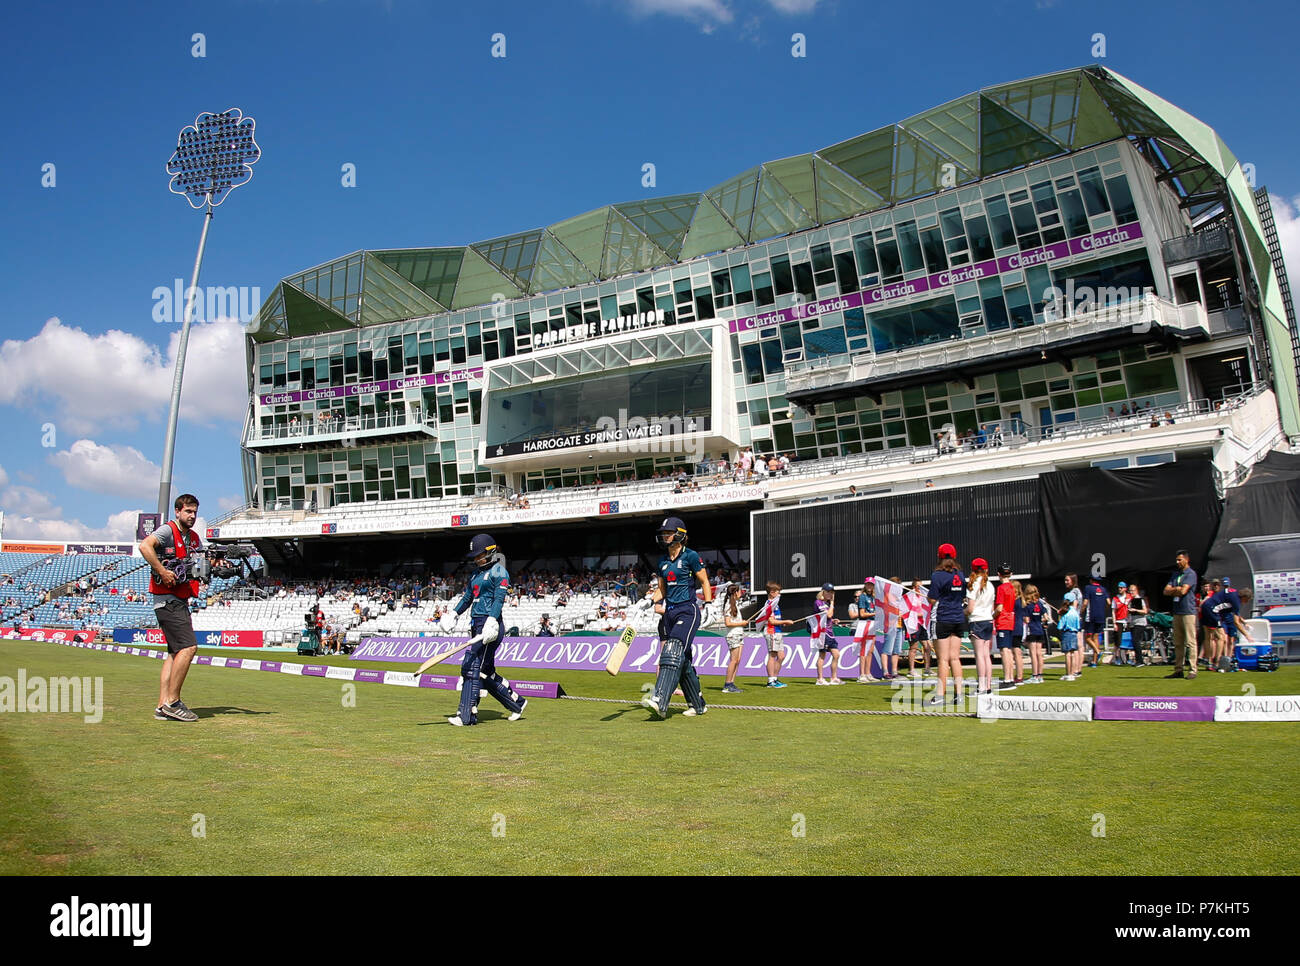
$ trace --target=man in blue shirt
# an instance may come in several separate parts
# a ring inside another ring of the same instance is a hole
[[[686,547],[687,531],[681,518],[668,517],[658,529],[658,542],[664,550],[657,567],[658,586],[655,592],[655,610],[663,615],[659,625],[661,648],[658,673],[653,693],[645,696],[640,703],[660,718],[666,717],[670,696],[680,686],[689,705],[685,716],[703,715],[707,710],[693,662],[692,642],[701,624],[701,611],[695,600],[697,587],[702,591],[704,605],[712,602],[712,589],[698,553]]]
[[[1083,624],[1085,645],[1093,651],[1089,667],[1096,667],[1100,662],[1100,636],[1105,630],[1108,593],[1094,575],[1083,592],[1083,596],[1086,609]]]
[[[1197,574],[1190,567],[1190,559],[1187,551],[1181,549],[1176,556],[1176,569],[1163,591],[1164,596],[1171,598],[1175,655],[1175,669],[1167,678],[1184,678],[1184,665],[1188,666],[1186,676],[1189,680],[1197,676],[1196,590],[1197,584]],[[1190,650],[1190,662],[1187,656]]]
[[[461,672],[463,681],[458,714],[447,719],[454,726],[476,725],[480,690],[485,689],[508,710],[510,721],[520,720],[527,702],[511,689],[508,682],[495,671],[494,656],[502,640],[501,624],[502,610],[509,585],[509,575],[497,551],[497,544],[489,534],[479,534],[473,538],[466,559],[472,561],[474,569],[462,597],[443,617],[442,630],[452,634],[458,618],[467,608],[471,612],[471,636],[481,638],[471,645],[462,657]]]

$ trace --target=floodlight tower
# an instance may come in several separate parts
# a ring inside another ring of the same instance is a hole
[[[179,133],[177,148],[165,166],[170,177],[169,190],[185,197],[192,209],[207,208],[190,285],[185,294],[185,307],[175,366],[167,432],[165,441],[157,509],[163,520],[170,519],[170,499],[175,441],[186,351],[195,302],[198,296],[197,283],[214,208],[222,203],[230,191],[252,179],[251,166],[262,156],[255,139],[255,120],[235,107],[219,114],[202,113]]]

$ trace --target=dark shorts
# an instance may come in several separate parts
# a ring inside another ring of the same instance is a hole
[[[991,621],[972,621],[969,625],[969,631],[971,636],[987,641],[992,640],[993,636],[993,625]]]
[[[175,654],[187,648],[198,646],[187,603],[177,598],[172,598],[164,606],[154,609],[159,627],[166,641],[169,653]]]
[[[940,620],[936,620],[935,625],[934,637],[937,640],[955,636],[960,638],[966,627],[966,623],[964,620],[953,622],[949,622]]]
[[[1027,634],[1023,639],[1025,644],[1028,645],[1035,643],[1042,644],[1044,643],[1044,635],[1040,634]]]
[[[1098,634],[1105,630],[1105,621],[1085,621],[1083,631],[1088,634]]]
[[[1007,649],[1019,646],[1020,640],[1014,637],[1012,631],[1008,630],[998,630],[996,640],[998,649]]]
[[[908,638],[909,644],[920,644],[928,640],[928,630],[924,628],[921,628],[911,634]]]

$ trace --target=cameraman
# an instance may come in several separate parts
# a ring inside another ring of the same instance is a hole
[[[168,650],[161,672],[160,701],[154,715],[155,719],[194,722],[198,717],[180,699],[180,691],[197,649],[197,643],[187,602],[200,594],[200,581],[191,577],[204,551],[198,535],[193,532],[199,501],[191,494],[182,494],[174,500],[175,519],[158,528],[138,544],[141,554],[151,567],[150,590],[159,627],[166,641]]]

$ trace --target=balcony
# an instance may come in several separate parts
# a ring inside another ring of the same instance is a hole
[[[1222,225],[1203,231],[1171,239],[1162,243],[1162,257],[1166,265],[1195,261],[1231,253],[1231,242],[1227,231]]]
[[[374,440],[393,442],[437,439],[434,416],[430,415],[426,418],[419,409],[408,413],[397,413],[380,416],[339,416],[325,420],[313,419],[309,413],[305,421],[267,427],[261,427],[250,424],[244,443],[249,449],[266,450],[286,448],[322,448],[338,445],[354,445],[360,437],[365,437],[367,442]]]
[[[866,394],[872,395],[945,377],[971,381],[976,374],[995,371],[1036,358],[1063,359],[1127,342],[1208,337],[1209,327],[1203,307],[1197,304],[1180,306],[1151,294],[1136,299],[1022,328],[910,347],[885,354],[839,355],[786,367],[787,398],[802,404]]]

